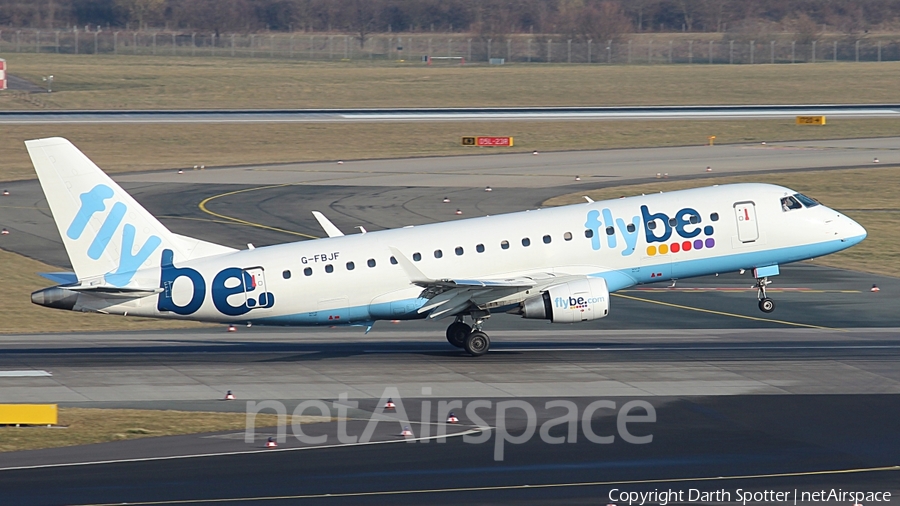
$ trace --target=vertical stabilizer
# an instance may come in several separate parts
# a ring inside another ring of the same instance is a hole
[[[229,248],[173,234],[70,142],[62,137],[26,141],[25,143],[72,265],[79,279],[121,287],[128,285],[138,269],[154,267],[159,268],[163,249],[171,249],[177,261],[235,251]]]

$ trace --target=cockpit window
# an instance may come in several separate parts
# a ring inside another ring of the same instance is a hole
[[[800,201],[805,207],[810,208],[817,206],[820,203],[814,199],[799,193],[797,193],[792,196]]]
[[[782,211],[786,212],[797,209],[801,209],[802,205],[794,197],[790,196],[788,197],[783,197],[781,200]]]

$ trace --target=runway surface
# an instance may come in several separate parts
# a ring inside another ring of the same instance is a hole
[[[335,415],[346,406],[347,426],[328,421],[303,427],[306,435],[326,435],[326,443],[300,442],[291,431],[276,451],[261,448],[272,429],[261,430],[246,444],[243,432],[157,438],[59,449],[0,454],[0,490],[10,505],[230,501],[240,504],[325,503],[627,503],[609,491],[682,490],[683,502],[726,503],[687,500],[689,489],[729,492],[732,505],[738,489],[806,492],[835,489],[900,493],[900,435],[895,422],[900,414],[900,313],[897,308],[900,279],[820,267],[815,262],[785,266],[769,291],[779,306],[774,314],[759,313],[750,277],[735,273],[625,290],[614,295],[610,317],[574,327],[497,314],[486,325],[494,343],[490,354],[473,360],[444,342],[444,322],[379,322],[367,336],[361,328],[204,330],[159,332],[1,336],[0,346],[0,402],[56,402],[68,406],[245,412],[248,401],[274,401],[291,411],[303,401],[320,401]],[[885,163],[900,163],[895,139],[711,147],[357,162],[212,169],[179,175],[173,171],[117,176],[118,180],[173,231],[243,248],[323,235],[308,211],[322,210],[347,233],[360,224],[371,230],[456,218],[456,207],[467,217],[533,208],[552,195],[630,181],[655,180],[655,172],[669,172],[671,179],[704,176],[707,164],[718,174],[819,167],[868,166],[876,155]],[[0,202],[10,232],[0,246],[65,268],[68,263],[36,180],[8,184],[11,194]],[[619,426],[619,412],[632,401],[650,403],[630,414],[656,414],[656,422],[632,422],[629,435],[654,436],[647,444],[628,443]],[[546,438],[570,437],[567,423],[540,429],[566,410],[546,406],[548,401],[571,401],[575,408],[574,441],[554,444]],[[459,424],[450,427],[444,444],[432,439],[445,415],[438,412],[440,402],[458,401]],[[365,444],[342,444],[337,434],[362,437],[374,416],[380,420]],[[405,412],[379,413],[385,396],[395,393]],[[589,440],[593,434],[616,436],[610,444]],[[595,401],[609,401],[586,418],[581,417]],[[237,393],[238,402],[220,401],[226,389]],[[397,435],[408,424],[415,444]],[[497,443],[526,433],[521,444]],[[473,403],[490,403],[470,413]]]
[[[807,105],[754,105],[635,107],[583,107],[475,108],[360,109],[208,110],[135,110],[117,111],[99,110],[33,111],[0,111],[0,124],[119,123],[288,123],[426,121],[498,121],[582,120],[699,119],[755,119],[826,115],[850,118],[900,117],[900,104],[811,104]]]

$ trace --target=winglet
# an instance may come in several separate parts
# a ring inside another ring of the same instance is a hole
[[[343,232],[337,227],[326,217],[320,212],[316,211],[312,211],[312,213],[320,225],[329,237],[337,237],[344,236]]]

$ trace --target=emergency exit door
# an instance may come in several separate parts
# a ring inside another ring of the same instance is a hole
[[[755,204],[752,202],[740,202],[734,204],[735,216],[737,221],[738,237],[742,243],[747,243],[756,241],[759,237],[759,232],[757,223],[757,219],[755,211]]]

